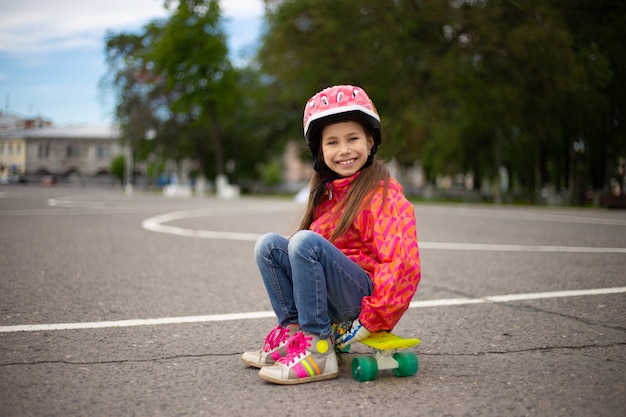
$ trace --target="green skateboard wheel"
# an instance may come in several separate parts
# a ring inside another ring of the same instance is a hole
[[[368,356],[362,357],[357,357],[353,359],[352,364],[352,374],[354,379],[360,382],[363,382],[375,379],[377,375],[378,371],[377,363],[374,357]]]
[[[393,370],[394,374],[398,377],[411,376],[416,374],[418,370],[418,360],[417,355],[413,352],[398,352],[393,355],[393,357],[399,364],[398,368]]]

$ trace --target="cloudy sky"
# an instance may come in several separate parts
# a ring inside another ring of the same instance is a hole
[[[140,30],[149,20],[167,16],[168,12],[163,8],[163,0],[0,0],[0,108],[2,112],[26,117],[41,116],[52,121],[57,126],[81,124],[102,124],[112,121],[113,104],[110,96],[103,95],[97,84],[106,71],[104,59],[104,36],[107,29],[115,32]],[[232,57],[235,62],[247,51],[253,48],[258,38],[263,12],[263,0],[221,0]]]

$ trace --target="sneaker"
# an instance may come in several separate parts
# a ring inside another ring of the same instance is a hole
[[[331,325],[331,329],[335,343],[346,333],[350,331],[352,326],[352,321],[347,321],[340,323],[335,323]],[[336,352],[341,353],[347,353],[350,349],[350,344],[342,349],[338,348],[336,345],[334,347]]]
[[[338,367],[337,358],[334,351],[332,338],[322,339],[315,335],[305,333],[300,331],[289,340],[287,346],[287,356],[280,359],[272,366],[260,368],[259,376],[267,381],[278,384],[296,384],[336,378],[338,374]]]
[[[260,368],[266,366],[272,365],[279,359],[286,356],[286,347],[288,339],[300,328],[296,325],[290,325],[287,327],[283,327],[278,325],[267,335],[262,350],[251,352],[244,352],[241,359],[248,365],[253,367]]]

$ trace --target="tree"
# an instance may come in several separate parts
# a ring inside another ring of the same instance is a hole
[[[168,19],[152,21],[138,34],[107,34],[106,47],[109,76],[102,84],[116,88],[118,92],[116,118],[120,123],[125,141],[132,145],[134,157],[144,160],[150,156],[177,161],[188,159],[196,161],[200,175],[222,175],[225,171],[224,125],[235,125],[224,121],[232,116],[233,110],[239,101],[238,77],[229,60],[225,37],[221,22],[221,14],[218,0],[185,0],[177,3],[176,8]],[[154,132],[154,137],[147,137],[146,132]],[[170,1],[165,1],[165,7],[171,8]]]
[[[624,45],[626,6],[607,0],[489,0],[417,1],[340,0],[266,0],[266,27],[256,59],[248,68],[234,69],[229,61],[218,0],[187,0],[178,2],[170,18],[147,25],[142,33],[111,35],[107,42],[108,60],[119,95],[117,113],[127,139],[140,159],[156,154],[172,159],[195,158],[202,173],[222,175],[228,166],[247,176],[257,175],[258,161],[272,159],[292,138],[302,138],[302,105],[312,94],[329,85],[348,83],[362,86],[372,96],[383,121],[383,144],[379,153],[406,166],[420,160],[431,182],[438,174],[474,173],[478,189],[485,180],[496,181],[503,166],[509,172],[515,193],[535,202],[541,188],[551,185],[559,192],[568,191],[579,202],[587,189],[607,191],[610,180],[617,180],[623,190],[624,175],[616,175],[626,156],[624,121],[626,57]],[[145,131],[157,131],[156,140],[145,140]]]
[[[531,0],[522,2],[510,0],[392,1],[266,0],[267,28],[259,55],[261,69],[276,92],[272,100],[284,109],[282,127],[276,136],[282,138],[295,133],[300,121],[301,105],[312,93],[330,84],[353,83],[362,85],[373,97],[383,120],[383,155],[395,157],[400,163],[409,164],[419,158],[431,181],[435,175],[472,171],[479,187],[483,179],[496,180],[501,167],[507,167],[518,190],[533,202],[542,187],[551,184],[558,190],[572,190],[573,177],[592,184],[593,188],[606,187],[613,168],[624,155],[624,83],[621,74],[625,74],[624,31],[625,7],[621,2],[582,0]],[[572,150],[577,143],[585,143],[584,153],[576,155]],[[573,165],[585,171],[572,176]]]
[[[626,3],[607,0],[576,0],[572,2],[555,0],[556,5],[563,11],[574,38],[574,50],[584,75],[576,90],[568,100],[568,117],[563,119],[564,129],[569,132],[570,141],[566,144],[572,167],[577,161],[578,167],[588,171],[588,181],[594,190],[608,193],[611,180],[617,182],[620,194],[624,194],[624,173],[619,173],[621,163],[626,155],[626,83],[623,78],[626,73],[626,47],[622,41],[626,36],[626,29],[624,25],[626,18]],[[578,176],[573,167],[569,169],[573,179]],[[574,144],[578,144],[578,149],[585,152],[574,152]],[[585,144],[584,148],[580,149],[580,144]]]
[[[184,121],[183,137],[187,146],[186,153],[195,155],[200,166],[200,172],[205,173],[207,169],[207,159],[212,155],[214,174],[224,175],[224,156],[222,132],[223,119],[231,114],[236,102],[236,87],[237,77],[229,60],[226,39],[221,23],[221,12],[218,0],[187,0],[179,2],[174,13],[163,28],[162,34],[151,46],[156,71],[163,78],[165,90],[173,99],[171,104],[169,118]],[[212,146],[208,146],[207,135]]]
[[[555,156],[561,153],[559,146],[563,133],[559,127],[560,112],[569,94],[574,91],[579,82],[581,73],[572,48],[572,38],[560,12],[544,1],[517,2],[503,0],[486,2],[452,2],[450,6],[458,10],[446,27],[446,35],[453,44],[438,63],[435,81],[442,88],[447,87],[446,95],[452,104],[453,117],[459,128],[456,132],[458,136],[457,147],[463,151],[460,161],[462,170],[471,170],[481,177],[495,179],[501,166],[507,167],[518,184],[522,186],[528,196],[538,195],[538,189],[551,181],[559,181],[560,169],[553,169]],[[447,140],[438,136],[435,141]]]
[[[146,140],[146,133],[150,128],[155,128],[158,123],[155,117],[155,109],[160,101],[162,94],[158,78],[152,70],[152,64],[147,57],[151,40],[159,31],[159,24],[154,22],[146,26],[143,34],[130,34],[124,33],[116,34],[109,32],[105,38],[106,59],[109,73],[101,80],[101,88],[110,88],[117,92],[115,115],[120,127],[123,142],[132,148],[132,154],[140,159],[153,151]]]

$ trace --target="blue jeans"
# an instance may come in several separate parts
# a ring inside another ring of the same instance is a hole
[[[330,242],[317,233],[306,230],[300,230],[290,239],[274,233],[263,235],[255,244],[255,258],[279,324],[283,326],[296,323],[306,332],[326,338],[331,336],[331,324],[354,320],[360,315],[362,297],[371,295],[373,288],[371,278],[360,266],[348,258]]]

